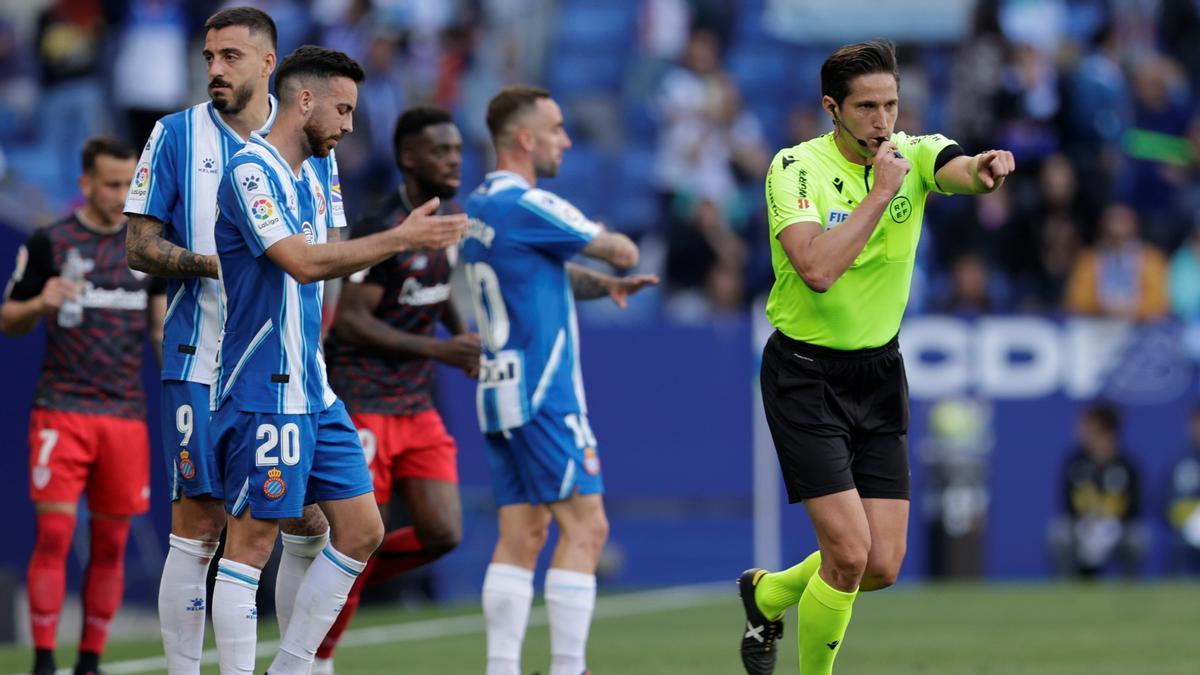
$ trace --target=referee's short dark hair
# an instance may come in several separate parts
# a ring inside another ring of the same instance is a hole
[[[410,108],[403,112],[398,119],[393,133],[393,144],[396,157],[398,158],[401,151],[403,139],[420,134],[426,127],[453,122],[452,115],[446,110],[439,107],[427,105],[419,105]]]
[[[82,169],[84,173],[91,173],[95,168],[98,156],[107,156],[122,160],[137,159],[138,155],[134,149],[122,140],[109,136],[97,136],[89,139],[85,142],[81,154]]]
[[[263,11],[253,7],[232,7],[220,11],[212,15],[204,25],[205,31],[216,30],[232,26],[243,26],[247,27],[251,35],[264,34],[268,37],[272,50],[277,50],[277,30],[273,19]]]
[[[880,73],[887,73],[894,76],[898,87],[900,78],[894,44],[886,40],[878,39],[865,42],[847,45],[836,50],[823,64],[821,70],[821,85],[822,95],[830,97],[840,106],[850,91],[850,83],[859,76]]]
[[[552,98],[550,93],[546,89],[534,86],[522,85],[513,85],[504,88],[489,103],[486,115],[486,122],[494,142],[498,142],[510,123],[520,114],[536,105],[538,100]]]
[[[357,84],[365,80],[365,73],[361,66],[352,58],[340,51],[313,45],[306,45],[298,48],[283,59],[276,73],[276,91],[281,99],[285,97],[285,92],[296,80],[308,77],[327,79],[342,76],[349,78]]]

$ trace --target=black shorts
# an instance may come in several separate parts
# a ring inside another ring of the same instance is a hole
[[[797,341],[775,331],[764,348],[760,379],[765,410],[791,503],[856,488],[861,497],[910,499],[910,482],[907,452],[907,432],[909,420],[907,380],[897,338],[879,348],[852,351],[836,350]]]

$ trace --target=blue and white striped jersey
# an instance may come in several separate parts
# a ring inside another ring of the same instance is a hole
[[[211,255],[216,253],[213,231],[217,213],[216,203],[219,181],[231,157],[243,147],[244,142],[224,121],[208,101],[160,119],[146,144],[136,169],[125,206],[125,212],[150,216],[164,222],[164,239],[200,254]],[[224,322],[220,281],[206,278],[169,279],[164,337],[162,380],[182,380],[210,385],[216,363],[217,342]],[[327,176],[336,226],[344,226],[335,159],[313,160],[322,175]],[[277,103],[271,96],[271,113],[260,134],[267,134],[274,121]]]
[[[504,170],[488,174],[483,184],[466,200],[465,209],[471,221],[462,251],[483,344],[476,408],[483,432],[491,433],[523,426],[541,410],[554,414],[587,413],[580,368],[576,311],[565,262],[585,247],[602,229],[568,202],[546,191],[532,187],[519,175]]]
[[[231,159],[220,183],[215,237],[227,310],[218,354],[218,368],[212,392],[213,411],[229,400],[241,411],[286,414],[308,414],[324,410],[337,399],[328,384],[320,337],[323,282],[302,284],[264,255],[269,247],[283,239],[303,233],[311,245],[327,242],[327,228],[336,226],[327,179],[319,169],[329,165],[316,157],[305,162],[297,177],[275,148],[255,133],[245,147]]]

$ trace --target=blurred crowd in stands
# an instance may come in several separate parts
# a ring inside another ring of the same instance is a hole
[[[0,7],[0,172],[0,205],[20,204],[3,216],[18,228],[48,221],[73,196],[81,141],[97,132],[112,131],[140,146],[158,117],[205,99],[201,24],[224,4],[255,4],[278,22],[280,55],[311,41],[346,51],[366,67],[355,131],[337,148],[350,218],[398,183],[389,140],[397,113],[417,102],[431,102],[452,109],[466,139],[463,185],[474,186],[491,163],[483,112],[490,97],[505,83],[530,82],[547,85],[563,105],[574,145],[551,188],[575,202],[586,213],[642,240],[644,265],[667,281],[653,308],[677,320],[696,321],[743,309],[772,283],[763,212],[763,175],[773,152],[832,129],[820,106],[819,64],[836,44],[795,44],[773,34],[763,17],[771,0],[245,0],[236,3],[172,0],[19,0]],[[1013,150],[1019,172],[1005,189],[981,199],[931,197],[910,310],[959,312],[1058,311],[1149,321],[1173,314],[1200,322],[1200,39],[1200,4],[1194,0],[977,0],[966,32],[956,44],[899,43],[902,66],[900,131],[945,133],[972,153],[995,147]]]

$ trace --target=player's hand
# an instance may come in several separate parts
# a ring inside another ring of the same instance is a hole
[[[896,145],[891,140],[882,142],[874,157],[873,164],[875,176],[875,182],[873,190],[880,190],[890,199],[900,188],[906,175],[912,169],[908,160],[899,155]]]
[[[1015,171],[1015,160],[1013,155],[1010,151],[1000,150],[989,150],[974,157],[972,163],[972,176],[977,188],[983,187],[982,192],[991,192],[1000,187],[1008,175]]]
[[[442,342],[440,351],[439,360],[452,366],[463,369],[470,377],[478,377],[481,348],[480,336],[475,333],[462,333]]]
[[[412,250],[433,250],[455,245],[460,241],[467,228],[469,218],[464,214],[433,216],[440,204],[440,200],[436,197],[415,208],[401,224],[390,231],[396,233],[401,251]]]
[[[624,277],[616,277],[610,282],[608,287],[609,295],[617,306],[622,309],[626,309],[628,302],[628,297],[646,287],[660,283],[659,276],[651,274],[644,275],[632,275]]]
[[[43,311],[49,313],[57,311],[67,299],[78,297],[81,289],[79,285],[57,276],[47,280],[40,295]]]

